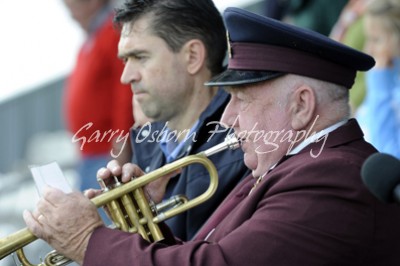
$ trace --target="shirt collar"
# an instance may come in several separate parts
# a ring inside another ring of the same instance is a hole
[[[294,155],[298,153],[307,146],[312,143],[321,138],[321,137],[330,133],[346,123],[347,123],[347,120],[343,120],[322,130],[304,140],[297,146],[288,153],[288,155]]]
[[[310,144],[321,138],[323,136],[328,134],[347,123],[347,120],[343,120],[322,130],[304,140],[297,146],[285,155],[288,156],[292,156],[298,153]],[[278,163],[276,163],[270,167],[267,173],[276,167]]]
[[[164,131],[159,145],[166,158],[166,162],[168,163],[173,161],[177,159],[180,153],[188,141],[193,138],[192,135],[197,129],[199,124],[199,120],[197,120],[185,137],[183,140],[179,142],[176,136],[178,132],[172,131],[168,128]]]

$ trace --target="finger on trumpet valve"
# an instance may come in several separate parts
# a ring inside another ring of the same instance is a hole
[[[109,190],[105,183],[103,179],[99,178],[97,178],[97,182],[98,182],[100,186],[102,191],[105,192]]]
[[[121,183],[118,178],[119,177],[113,176],[115,184],[114,182],[114,186],[116,187],[121,185]]]

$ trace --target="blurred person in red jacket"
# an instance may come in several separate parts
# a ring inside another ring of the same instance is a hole
[[[81,153],[81,158],[78,168],[81,190],[100,186],[96,182],[96,173],[99,168],[105,166],[110,159],[115,158],[123,164],[131,160],[131,150],[129,140],[129,130],[133,123],[132,92],[129,86],[121,84],[120,79],[124,67],[122,62],[117,56],[119,32],[113,25],[113,4],[111,0],[64,0],[65,5],[70,11],[72,17],[86,33],[87,37],[80,49],[75,66],[66,84],[64,103],[64,110],[67,126],[73,135],[72,142],[77,142]]]

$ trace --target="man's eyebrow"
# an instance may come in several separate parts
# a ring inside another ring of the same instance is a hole
[[[129,51],[125,53],[120,53],[118,54],[118,58],[122,59],[125,58],[132,57],[136,57],[143,54],[148,53],[144,50],[131,50],[133,51]]]

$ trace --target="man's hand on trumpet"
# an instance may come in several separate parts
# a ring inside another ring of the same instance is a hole
[[[80,264],[83,264],[84,254],[91,235],[95,228],[104,225],[98,213],[95,205],[83,195],[79,192],[75,192],[67,194],[55,188],[47,187],[44,190],[43,196],[39,201],[36,210],[32,212],[24,210],[23,217],[28,228],[35,236],[44,240],[57,250],[62,250],[64,255]]]
[[[96,228],[104,225],[93,202],[89,200],[103,193],[98,189],[89,189],[83,194],[79,192],[75,192],[67,194],[58,189],[50,187],[46,187],[43,192],[43,196],[39,201],[36,209],[32,212],[25,210],[23,216],[26,224],[29,230],[36,236],[44,240],[57,250],[62,250],[64,255],[80,264],[83,263],[84,256],[91,234]],[[97,178],[102,180],[108,185],[113,183],[115,176],[119,177],[119,181],[123,183],[127,183],[134,177],[139,177],[145,174],[137,165],[129,163],[122,166],[115,160],[108,163],[106,168],[100,168],[97,174]],[[177,170],[146,185],[144,189],[148,198],[158,204],[164,196],[167,184],[171,177],[180,172]]]
[[[146,173],[136,165],[131,163],[127,163],[121,166],[117,160],[113,160],[108,163],[106,168],[100,168],[97,174],[97,178],[103,180],[106,185],[114,184],[114,177],[118,177],[118,180],[123,183],[126,183],[130,181],[134,178],[139,177]],[[149,201],[153,201],[155,203],[161,202],[165,194],[166,188],[170,178],[178,174],[181,170],[176,170],[178,171],[173,172],[146,185],[144,188],[145,193]],[[84,192],[88,198],[92,198],[97,195],[101,193],[101,191],[91,189]]]

